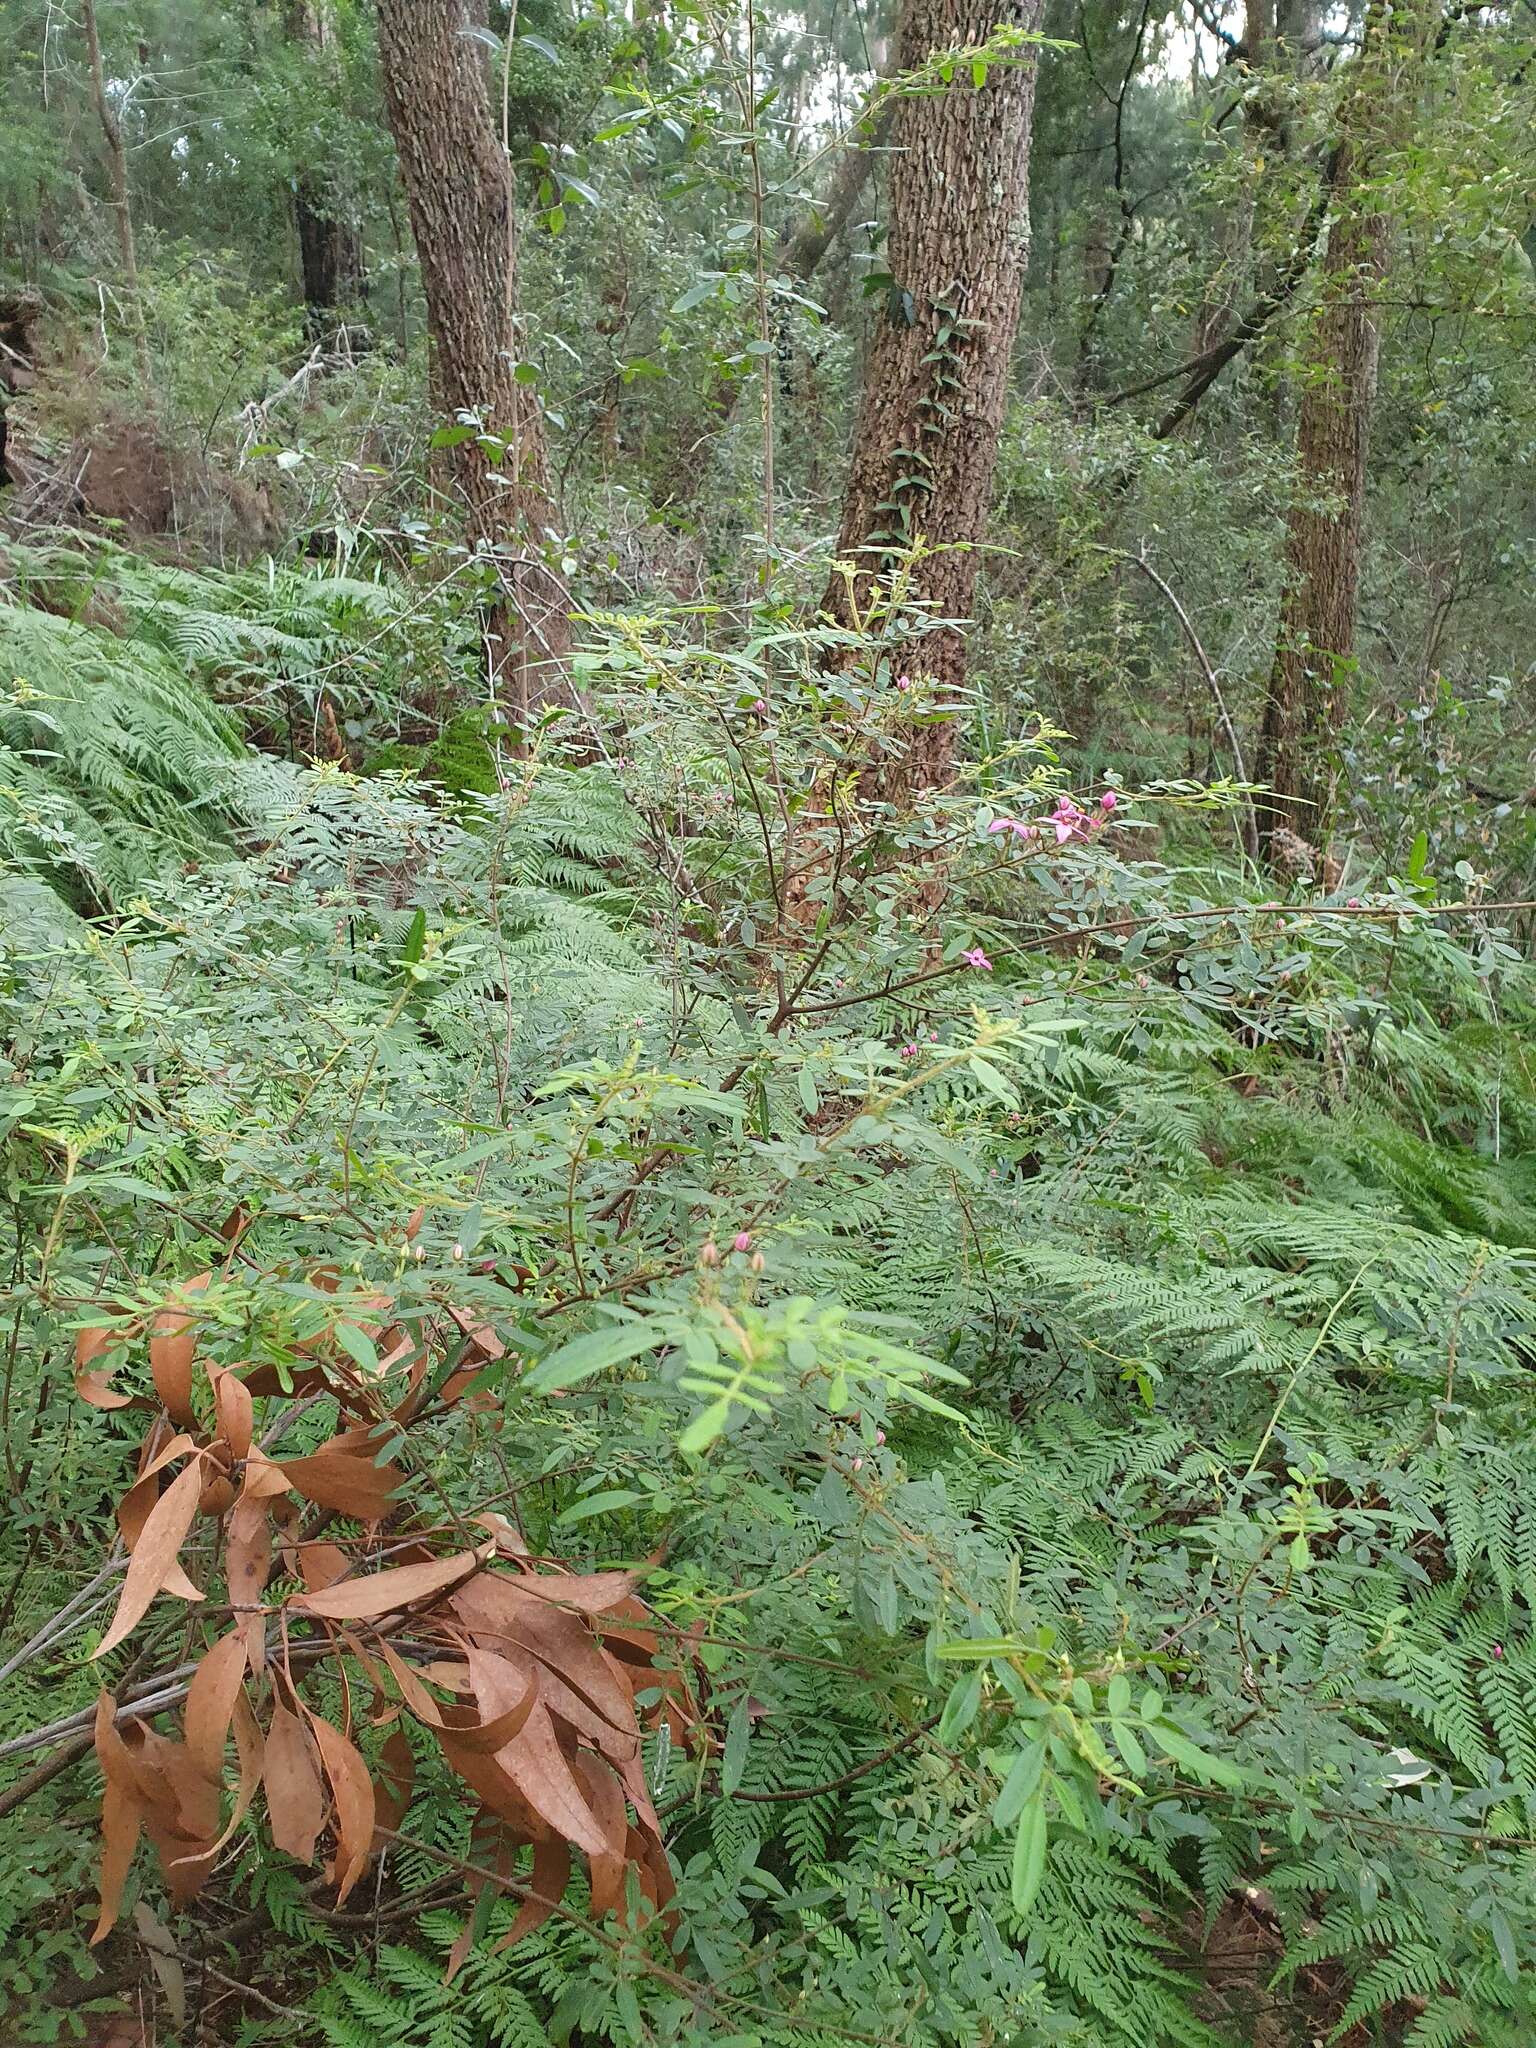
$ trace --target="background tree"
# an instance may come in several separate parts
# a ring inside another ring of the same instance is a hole
[[[548,558],[554,522],[541,410],[520,370],[518,284],[519,231],[512,167],[492,124],[485,51],[466,0],[384,0],[379,10],[379,47],[388,115],[405,183],[431,333],[434,396],[451,432],[443,469],[460,504],[470,547],[488,549],[499,592],[486,614],[491,671],[519,719],[558,689],[569,647],[569,599],[562,576]]]
[[[901,75],[925,74],[922,88],[903,90],[891,130],[892,163],[884,250],[889,287],[869,349],[837,545],[838,556],[856,569],[851,580],[834,571],[823,602],[831,617],[845,623],[854,618],[892,546],[922,537],[929,549],[918,569],[915,594],[945,620],[968,617],[1007,397],[1007,381],[1028,246],[1028,170],[1036,59],[1030,44],[1042,21],[1042,0],[1021,0],[1004,10],[977,0],[955,8],[924,0],[906,0],[900,23],[895,67]],[[943,690],[960,682],[965,673],[965,639],[950,626],[926,639],[921,656]],[[908,759],[910,774],[939,783],[948,772],[949,727],[932,725]],[[947,53],[954,53],[949,86],[939,73]]]
[[[1261,841],[1267,848],[1281,829],[1308,843],[1326,844],[1331,805],[1324,758],[1337,723],[1335,696],[1340,671],[1352,661],[1363,557],[1368,445],[1378,374],[1380,298],[1392,232],[1379,197],[1383,153],[1392,145],[1393,115],[1414,104],[1417,66],[1426,48],[1427,5],[1398,9],[1374,3],[1366,14],[1361,55],[1349,69],[1327,180],[1328,225],[1313,337],[1307,349],[1296,440],[1296,488],[1287,519],[1284,597],[1257,758],[1257,776],[1269,789],[1261,819]]]

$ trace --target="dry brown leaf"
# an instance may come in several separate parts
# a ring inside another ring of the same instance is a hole
[[[507,1932],[497,1944],[495,1952],[499,1953],[526,1938],[547,1920],[560,1904],[568,1885],[571,1871],[571,1856],[568,1844],[560,1841],[535,1844],[529,1891]]]
[[[315,1841],[324,1820],[325,1804],[320,1772],[311,1737],[301,1721],[281,1701],[274,1701],[266,1737],[263,1765],[269,1819],[274,1845],[305,1864],[313,1860]]]
[[[206,1367],[214,1396],[216,1433],[228,1446],[233,1460],[245,1460],[251,1448],[254,1425],[254,1412],[252,1396],[241,1378],[231,1369],[210,1366]]]
[[[151,1509],[132,1552],[113,1623],[93,1655],[99,1658],[123,1641],[147,1611],[157,1592],[165,1589],[176,1591],[175,1578],[189,1586],[176,1561],[195,1516],[202,1483],[202,1459],[195,1456]],[[193,1586],[191,1596],[200,1600],[204,1596]]]
[[[192,1403],[193,1366],[196,1334],[194,1313],[179,1304],[168,1304],[157,1313],[151,1325],[149,1350],[152,1375],[158,1396],[172,1419],[185,1428],[195,1427],[196,1419]],[[187,1282],[180,1291],[183,1295],[204,1290],[213,1276],[208,1271]]]
[[[403,1728],[397,1725],[385,1739],[380,1751],[378,1780],[376,1785],[375,1850],[385,1845],[377,1830],[392,1831],[398,1829],[410,1806],[415,1780],[415,1757],[409,1740]]]
[[[548,1712],[536,1705],[518,1736],[496,1753],[494,1760],[526,1800],[557,1834],[589,1853],[603,1853],[605,1845],[604,1833],[586,1803],[558,1740]]]
[[[205,1655],[190,1682],[183,1720],[186,1747],[196,1766],[216,1785],[221,1781],[226,1740],[247,1667],[246,1645],[238,1631],[223,1636]]]
[[[451,1606],[475,1637],[494,1649],[518,1643],[532,1651],[625,1733],[634,1732],[635,1722],[631,1692],[597,1644],[586,1622],[572,1611],[557,1608],[521,1591],[521,1582],[502,1575],[481,1574],[452,1595]]]
[[[391,1500],[402,1478],[398,1468],[390,1464],[376,1465],[369,1456],[349,1455],[332,1447],[310,1456],[286,1461],[279,1466],[286,1487],[297,1491],[312,1503],[362,1521],[379,1521],[389,1510]]]
[[[356,1578],[296,1596],[290,1604],[300,1611],[335,1620],[374,1619],[442,1594],[480,1566],[480,1554],[469,1552],[433,1562],[403,1565],[363,1578]]]
[[[364,1760],[352,1742],[322,1716],[310,1714],[310,1722],[334,1796],[337,1844],[332,1876],[337,1886],[338,1905],[344,1901],[367,1866],[371,1852],[375,1825],[375,1793]]]
[[[516,1581],[518,1590],[575,1612],[587,1614],[605,1614],[613,1612],[630,1599],[644,1575],[641,1571],[615,1571],[587,1575],[526,1573]]]
[[[100,1875],[100,1913],[90,1940],[91,1946],[101,1941],[116,1923],[121,1909],[123,1891],[141,1829],[142,1813],[134,1777],[115,1726],[117,1703],[112,1696],[103,1692],[97,1703],[94,1743],[105,1781],[101,1820],[102,1856]]]

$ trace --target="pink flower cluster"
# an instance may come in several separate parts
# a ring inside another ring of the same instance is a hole
[[[1084,811],[1068,797],[1061,797],[1045,822],[1045,826],[1007,817],[995,819],[988,827],[989,835],[1010,834],[1018,841],[1030,841],[1041,836],[1046,827],[1053,831],[1058,845],[1074,840],[1087,840],[1094,829],[1103,824],[1118,806],[1119,798],[1114,789],[1106,789],[1100,797],[1096,811]]]

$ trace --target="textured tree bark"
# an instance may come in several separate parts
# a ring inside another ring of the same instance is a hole
[[[531,391],[517,382],[518,234],[512,168],[494,130],[482,46],[470,33],[473,12],[466,0],[378,0],[378,33],[386,110],[398,152],[420,266],[431,341],[435,404],[450,423],[469,414],[504,451],[499,462],[473,436],[442,452],[440,474],[460,503],[469,545],[493,551],[504,596],[487,609],[491,674],[503,705],[517,718],[562,695],[570,642],[570,599],[562,577],[545,559],[544,537],[555,525],[542,418]]]
[[[893,122],[887,257],[894,282],[869,351],[837,551],[854,574],[832,573],[823,607],[839,624],[851,624],[899,549],[920,539],[937,552],[920,554],[912,570],[911,591],[944,620],[968,619],[1007,397],[1008,371],[1027,253],[1029,148],[1035,88],[1035,57],[1022,48],[1008,64],[993,65],[979,88],[963,63],[948,88],[900,97]],[[904,0],[897,71],[919,71],[936,51],[981,45],[1000,25],[1038,32],[1044,0]],[[907,786],[944,785],[951,775],[953,729],[947,720],[917,728],[901,768]],[[951,624],[924,635],[919,660],[941,690],[962,683],[967,662],[964,632]]]
[[[1258,752],[1257,777],[1274,791],[1261,812],[1261,844],[1267,852],[1281,829],[1319,844],[1328,827],[1322,772],[1336,670],[1352,658],[1364,533],[1364,499],[1370,416],[1376,381],[1378,337],[1372,297],[1382,278],[1386,221],[1350,205],[1359,159],[1349,144],[1338,151],[1333,189],[1334,216],[1324,261],[1313,379],[1304,392],[1297,429],[1295,493],[1288,518],[1285,557],[1286,585]]]
[[[1274,791],[1261,810],[1261,847],[1269,853],[1282,830],[1320,847],[1326,843],[1330,808],[1326,762],[1327,740],[1336,723],[1335,684],[1341,668],[1353,658],[1363,546],[1367,452],[1378,360],[1378,301],[1386,267],[1389,225],[1372,187],[1412,61],[1424,51],[1425,5],[1395,11],[1386,0],[1370,0],[1363,41],[1330,167],[1328,229],[1308,377],[1298,417],[1295,486],[1287,524],[1284,596],[1257,757],[1257,777]]]
[[[307,326],[314,341],[337,326],[338,315],[359,304],[366,292],[361,236],[357,222],[344,216],[333,193],[315,169],[305,167],[295,180],[294,207]],[[289,0],[287,23],[288,38],[311,53],[315,62],[331,62],[334,50],[333,25],[324,0]]]

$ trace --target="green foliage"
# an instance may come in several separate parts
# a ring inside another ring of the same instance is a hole
[[[456,1866],[478,1856],[462,1800],[434,1765],[377,1881],[383,1939],[320,1918],[283,1861],[242,1833],[216,1881],[217,1914],[266,1914],[270,1958],[230,1957],[301,2010],[310,2039],[464,2046],[581,2033],[616,2043],[841,2040],[1235,2043],[1247,1994],[1322,2038],[1364,2023],[1403,2040],[1517,2039],[1526,2028],[1536,1776],[1536,1484],[1525,1393],[1536,1287],[1530,972],[1492,924],[1475,940],[1409,892],[1259,898],[1237,876],[1131,858],[1145,820],[1191,829],[1191,789],[1122,793],[1112,824],[1050,851],[986,831],[999,813],[1044,814],[1063,772],[1043,742],[977,764],[989,800],[945,806],[957,852],[941,928],[923,907],[938,807],[852,809],[825,840],[811,800],[835,734],[908,731],[882,650],[829,691],[802,641],[771,618],[745,646],[699,644],[681,620],[610,618],[583,659],[628,750],[616,767],[571,764],[545,739],[482,791],[223,752],[224,841],[205,829],[195,872],[146,873],[113,918],[8,933],[0,991],[16,1067],[0,1098],[17,1229],[8,1446],[20,1642],[65,1605],[121,1481],[126,1430],[56,1393],[59,1356],[97,1301],[154,1302],[240,1205],[238,1257],[218,1240],[203,1343],[226,1362],[280,1363],[378,1289],[407,1327],[436,1327],[449,1303],[507,1344],[481,1375],[495,1410],[444,1409],[409,1486],[461,1516],[510,1498],[532,1551],[596,1564],[650,1557],[645,1597],[694,1652],[707,1747],[649,1738],[646,1765],[679,1876],[676,1929],[590,1929],[578,1877],[560,1917],[498,1954],[513,1904],[490,1898],[469,1959],[445,1986]],[[342,594],[237,577],[219,586],[170,575],[156,615],[119,638],[18,607],[22,630],[153,664],[173,645],[215,684],[300,664],[295,623]],[[77,1932],[51,1905],[84,1889],[89,1802],[54,1787],[33,1796],[11,1906],[18,1987],[78,1967]],[[90,1703],[88,1609],[6,1681],[13,1731]],[[1200,1952],[1253,1894],[1266,1902],[1272,1987],[1201,1983]],[[839,921],[777,918],[786,833],[838,880]],[[149,1654],[172,1663],[183,1623],[154,1609]],[[244,2038],[275,2038],[280,2023],[249,2003]],[[334,1297],[302,1280],[321,1261],[341,1271]]]

